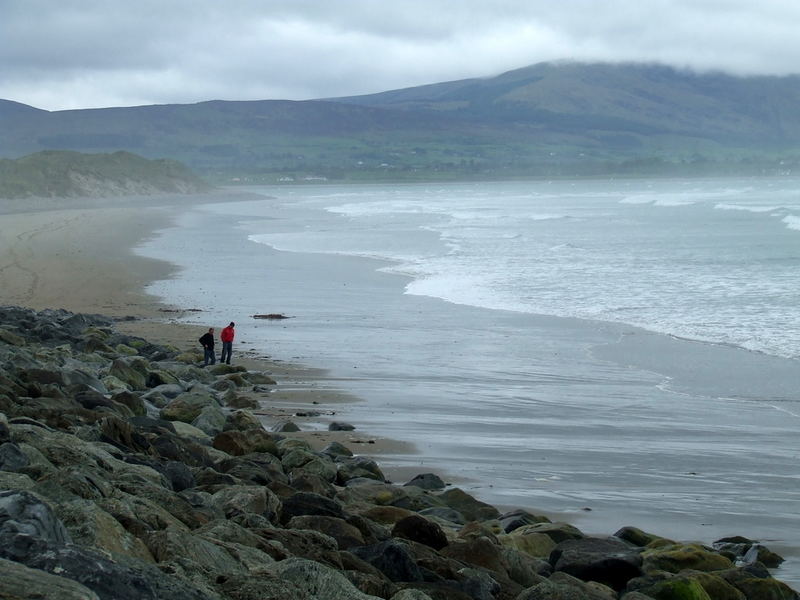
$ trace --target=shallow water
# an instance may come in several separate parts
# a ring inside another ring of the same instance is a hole
[[[276,357],[331,369],[332,385],[355,392],[367,402],[350,406],[342,416],[367,431],[417,443],[420,455],[385,457],[382,462],[444,472],[488,502],[562,514],[589,533],[611,533],[628,524],[674,538],[710,541],[726,535],[747,535],[794,556],[800,548],[800,518],[797,514],[799,405],[797,396],[800,310],[796,280],[800,259],[799,203],[794,180],[710,180],[704,181],[514,183],[252,189],[264,199],[198,207],[139,250],[146,255],[169,260],[184,268],[174,280],[156,283],[150,290],[175,303],[204,310],[188,319],[219,326],[235,319],[240,343]],[[777,575],[798,586],[800,566],[794,557]],[[280,311],[295,318],[281,322],[253,321],[250,314]]]

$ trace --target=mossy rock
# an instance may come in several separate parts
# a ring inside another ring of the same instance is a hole
[[[660,582],[651,587],[640,590],[638,591],[657,600],[717,600],[716,598],[712,598],[698,581],[690,578],[674,578],[666,580]]]
[[[114,348],[118,354],[128,356],[134,356],[139,354],[137,349],[125,344],[117,344]]]
[[[664,549],[648,549],[643,554],[643,571],[648,572],[660,570],[675,573],[685,569],[707,572],[728,569],[733,566],[731,561],[717,552],[711,551],[699,545],[687,545],[683,546],[671,546]]]
[[[749,578],[741,580],[735,582],[736,587],[744,593],[745,597],[749,600],[797,600],[798,594],[786,584],[776,579],[770,578]]]
[[[631,543],[639,547],[645,547],[660,540],[669,542],[670,545],[675,543],[646,532],[638,528],[630,526],[626,526],[617,531],[614,535],[616,537]]]
[[[10,345],[17,346],[26,346],[26,340],[22,337],[0,327],[0,341]]]
[[[697,571],[687,571],[681,574],[699,582],[713,600],[745,600],[744,594],[731,584],[716,574]]]
[[[96,327],[88,327],[84,332],[84,336],[90,336],[95,337],[101,340],[107,340],[111,336],[112,332],[109,330]]]
[[[186,351],[188,352],[183,352],[176,355],[174,360],[186,364],[193,364],[202,360],[202,356],[198,353],[193,351]]]
[[[551,537],[543,533],[538,533],[532,532],[527,534],[514,532],[510,534],[503,534],[498,536],[499,543],[506,547],[513,548],[535,558],[548,559],[552,550],[557,546]]]
[[[242,376],[251,384],[254,385],[273,385],[277,383],[273,378],[264,373],[258,372],[248,372]]]

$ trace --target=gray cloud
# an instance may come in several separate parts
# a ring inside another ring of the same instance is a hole
[[[700,70],[721,70],[737,74],[788,74],[800,71],[800,47],[795,28],[800,19],[800,4],[794,0],[763,0],[757,3],[734,0],[568,0],[558,3],[547,0],[406,0],[399,2],[368,0],[124,0],[0,0],[0,97],[50,109],[199,101],[210,99],[301,99],[365,93],[453,79],[491,75],[542,61],[562,59],[593,61],[647,61]]]

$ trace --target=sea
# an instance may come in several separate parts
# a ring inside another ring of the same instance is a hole
[[[394,184],[305,184],[238,188],[243,200],[199,205],[183,213],[136,250],[141,255],[172,261],[180,269],[172,279],[154,282],[148,291],[170,303],[203,311],[187,313],[186,322],[218,327],[237,322],[237,346],[278,359],[326,369],[329,375],[320,385],[351,393],[361,400],[340,408],[338,417],[365,432],[413,443],[417,452],[383,456],[380,464],[438,473],[487,503],[554,515],[594,534],[610,534],[629,524],[672,539],[708,542],[738,534],[759,540],[788,559],[775,575],[797,588],[800,582],[800,177],[753,178],[578,180]],[[292,318],[271,322],[251,318],[263,313],[282,313]]]

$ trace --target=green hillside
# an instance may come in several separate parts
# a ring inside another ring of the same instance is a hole
[[[0,198],[53,197],[95,197],[129,195],[148,195],[162,193],[193,193],[206,190],[210,187],[183,165],[173,160],[149,160],[127,152],[119,151],[112,154],[86,154],[70,151],[43,151],[17,159],[0,159]]]
[[[698,74],[661,66],[634,64],[543,63],[491,77],[448,82],[357,97],[296,102],[271,100],[242,102],[212,101],[188,105],[166,105],[50,112],[0,100],[0,155],[11,158],[46,149],[98,152],[130,151],[151,158],[169,155],[209,178],[262,182],[332,179],[361,180],[399,179],[424,180],[452,178],[661,173],[785,173],[797,168],[800,151],[800,77],[735,77],[718,73]]]

